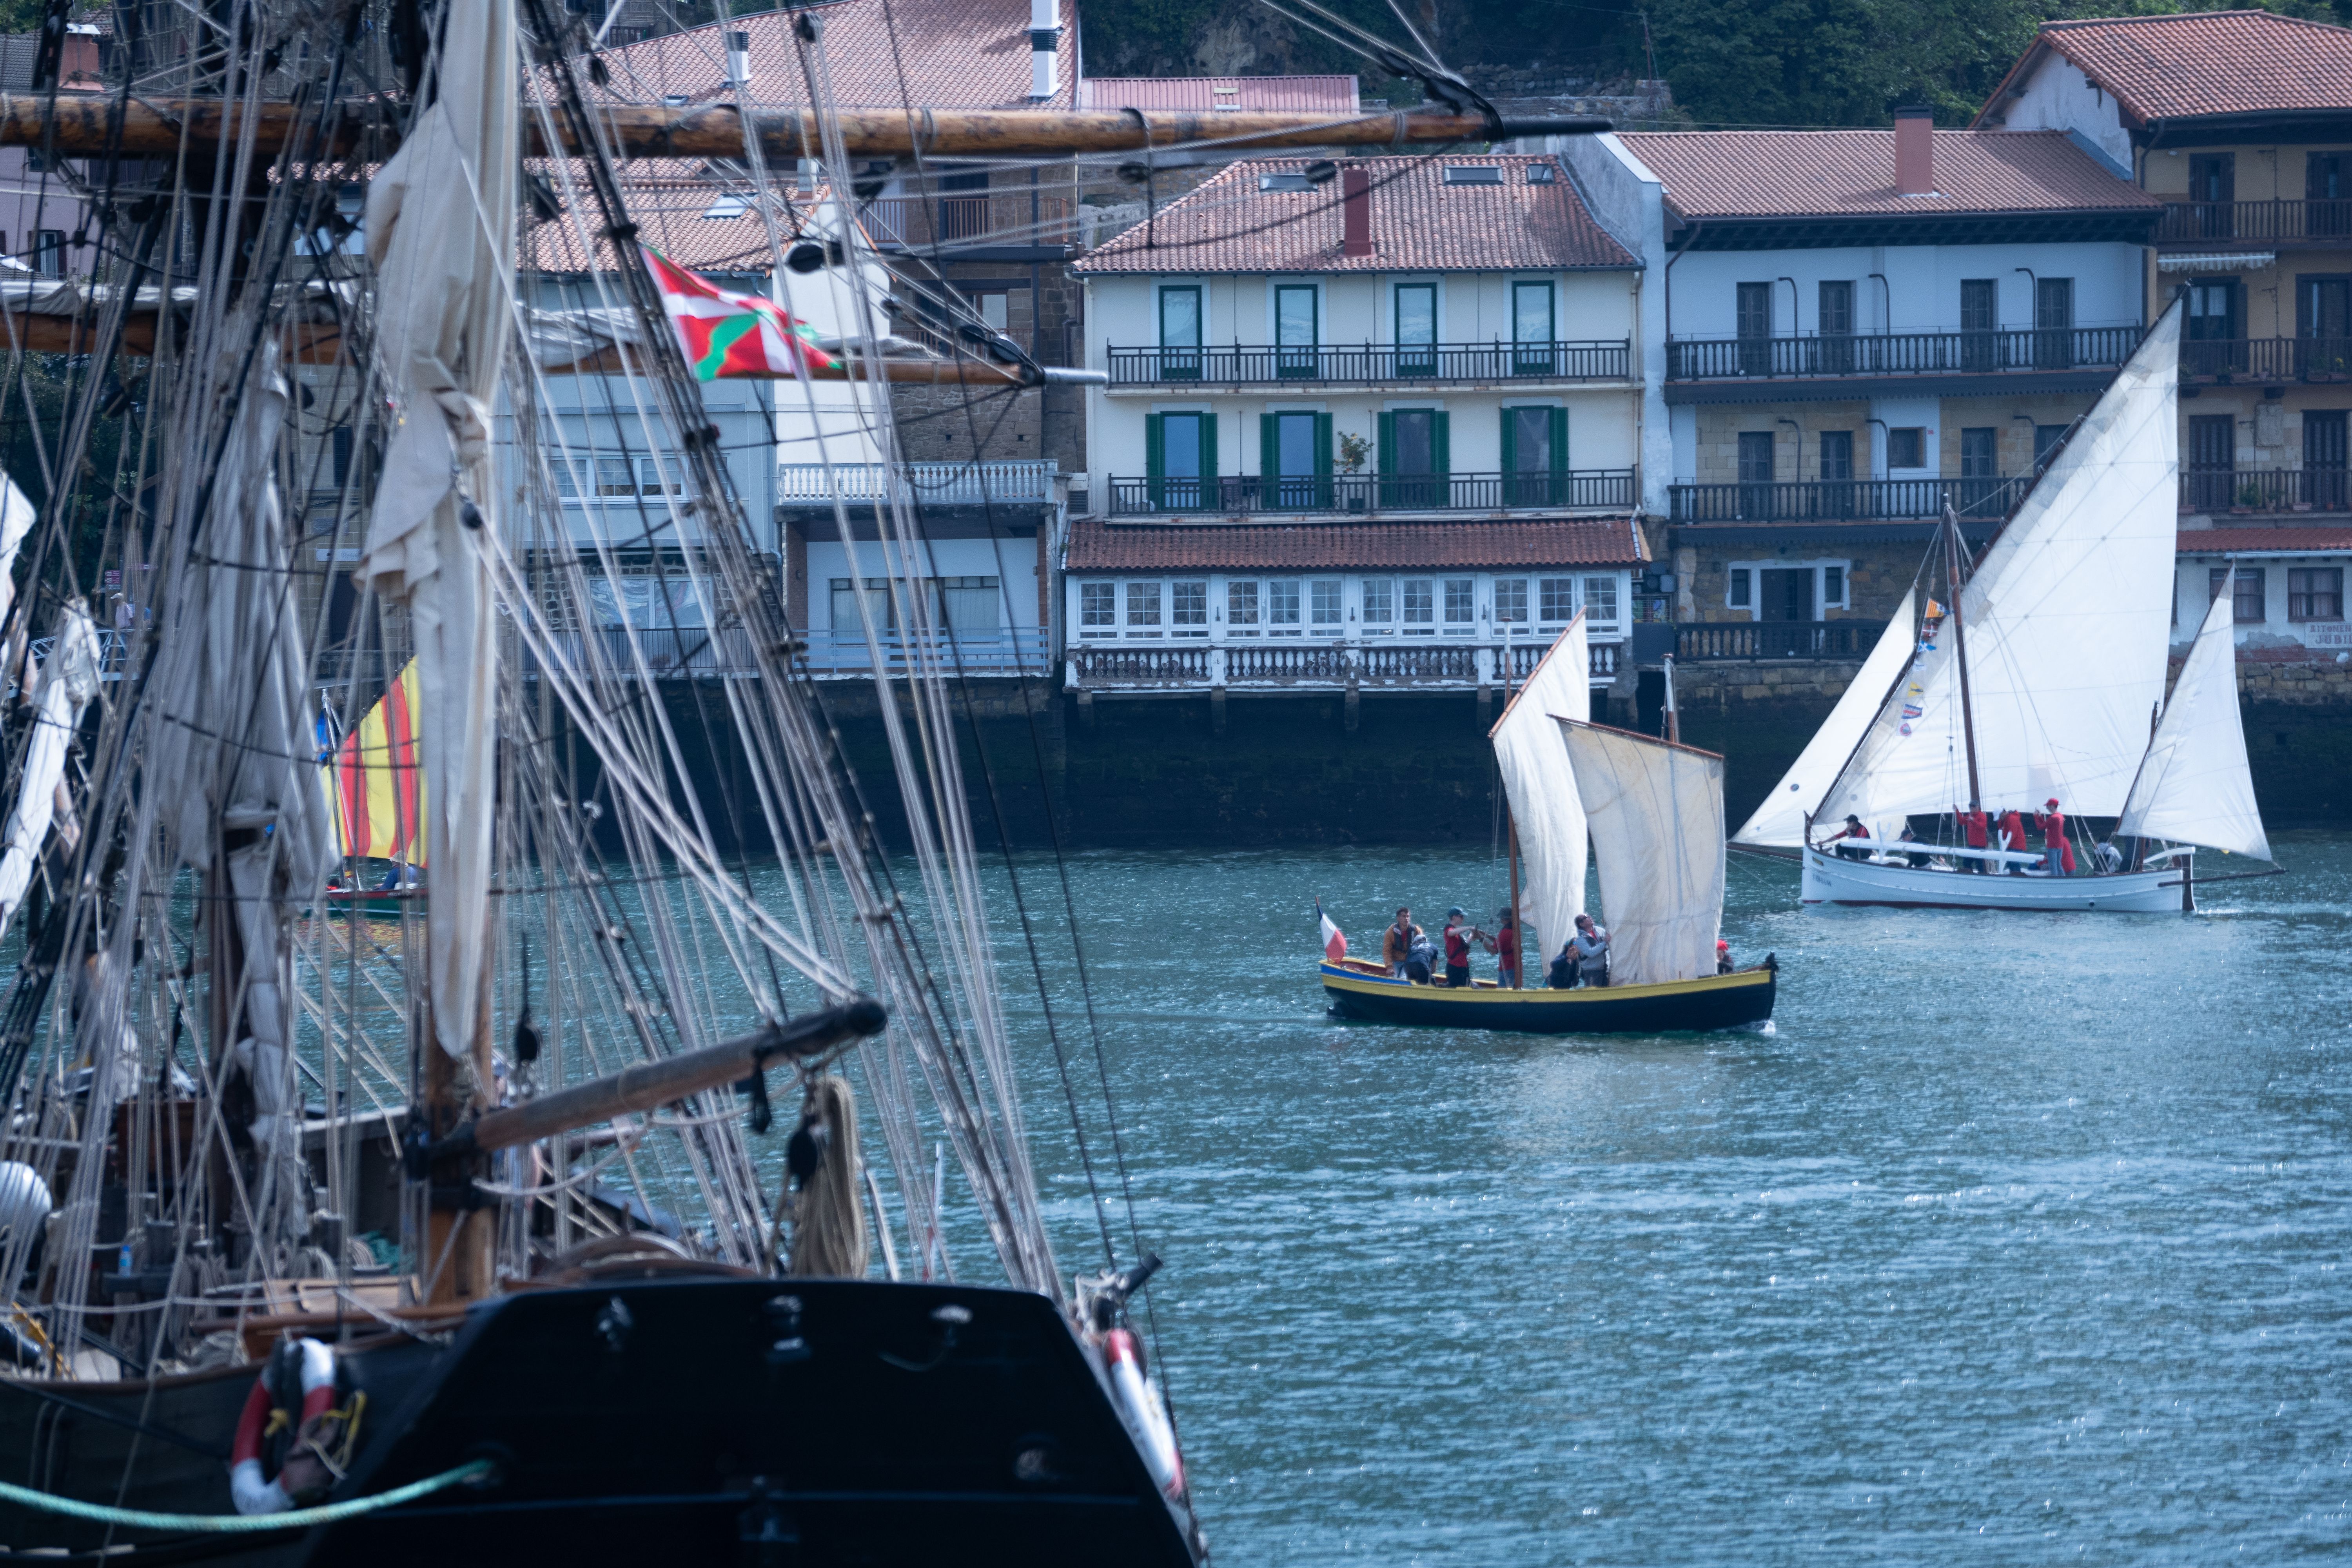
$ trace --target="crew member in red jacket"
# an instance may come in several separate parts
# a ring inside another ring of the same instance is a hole
[[[2025,823],[2021,813],[2012,808],[2002,815],[1998,825],[2000,842],[1998,847],[2005,850],[2021,852],[2027,848]],[[2007,874],[2022,875],[2022,866],[2018,862],[2003,862]]]
[[[1980,850],[1989,847],[1989,826],[1987,816],[1980,806],[1973,803],[1969,810],[1964,811],[1956,804],[1953,809],[1963,834],[1966,847]],[[1984,859],[1962,858],[1967,870],[1981,874],[1992,870],[1992,863]]]
[[[2065,832],[2066,819],[2055,796],[2047,800],[2044,812],[2036,814],[2035,824],[2044,837],[2045,864],[2053,875],[2071,877],[2076,875],[2076,864]]]

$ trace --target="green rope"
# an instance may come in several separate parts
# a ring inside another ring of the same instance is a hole
[[[6,1483],[0,1483],[0,1500],[38,1510],[109,1525],[146,1530],[223,1533],[268,1532],[331,1523],[380,1511],[454,1486],[491,1477],[498,1468],[488,1458],[473,1460],[438,1475],[382,1493],[339,1503],[252,1516],[161,1513],[82,1502]]]

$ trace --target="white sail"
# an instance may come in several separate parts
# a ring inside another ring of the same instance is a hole
[[[1591,831],[1611,950],[1612,984],[1635,984],[1690,979],[1714,973],[1725,887],[1723,760],[1712,753],[1612,729],[1562,721],[1558,727],[1564,738]]]
[[[379,276],[377,347],[402,405],[371,517],[362,572],[380,595],[409,610],[423,697],[422,762],[435,861],[428,935],[433,1029],[442,1049],[461,1059],[471,1051],[480,1008],[495,790],[497,656],[490,579],[477,533],[497,533],[500,510],[489,447],[491,411],[512,322],[518,183],[518,63],[512,0],[451,6],[446,22],[438,95],[370,185],[363,214],[367,249]]]
[[[1906,590],[1884,633],[1829,716],[1785,774],[1731,841],[1753,846],[1797,847],[1803,844],[1807,817],[1817,813],[1822,797],[1853,752],[1915,652],[1916,590]]]
[[[1521,917],[1532,924],[1538,950],[1555,953],[1572,932],[1575,916],[1582,912],[1586,868],[1587,824],[1568,752],[1555,719],[1586,721],[1590,716],[1590,657],[1586,625],[1581,611],[1538,664],[1489,731],[1523,859],[1524,876]]]
[[[2237,690],[2233,602],[2227,593],[2215,597],[2179,678],[2117,828],[2120,834],[2198,845],[2266,860],[2273,858],[2252,785]]]
[[[2140,763],[2167,670],[2178,510],[2175,389],[2179,312],[2176,307],[2156,324],[1996,541],[1960,595],[1981,800],[1987,807],[2034,807],[2053,795],[2074,816],[2118,815]],[[1967,746],[1953,631],[1948,622],[1885,701],[1816,815],[1828,821],[1853,813],[1883,836],[1908,815],[1943,812],[1969,799]]]
[[[77,601],[61,611],[47,668],[44,671],[34,733],[24,762],[18,803],[7,819],[0,850],[0,932],[4,932],[24,899],[55,816],[68,752],[87,706],[99,689],[100,648],[90,617]]]

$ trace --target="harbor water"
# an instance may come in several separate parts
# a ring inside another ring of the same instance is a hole
[[[2273,1563],[2352,1554],[2352,837],[2285,835],[2277,850],[2292,876],[2210,884],[2194,917],[1798,910],[1793,866],[1734,856],[1725,932],[1743,963],[1776,952],[1783,967],[1776,1028],[1710,1037],[1529,1038],[1335,1023],[1318,994],[1312,900],[1319,896],[1361,953],[1400,901],[1433,929],[1450,902],[1491,918],[1504,900],[1499,868],[1484,856],[1391,851],[1082,854],[1068,862],[1104,1057],[1093,1058],[1050,859],[1020,862],[1076,1093],[1097,1109],[1108,1071],[1141,1242],[1169,1262],[1149,1294],[1210,1543],[1223,1563]],[[1034,987],[1014,989],[1032,1126],[1066,1272],[1102,1256]],[[1087,1142],[1124,1258],[1133,1247],[1098,1108]],[[1028,968],[1016,934],[1005,949],[1007,980]]]

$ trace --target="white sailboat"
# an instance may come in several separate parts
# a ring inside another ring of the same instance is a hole
[[[2239,727],[2228,626],[2200,645],[2173,697],[2191,710],[2149,732],[2164,701],[2176,531],[2178,310],[2159,320],[1970,574],[1952,522],[1931,551],[1928,579],[1942,566],[1950,608],[1907,595],[1860,673],[1810,745],[1732,842],[1801,851],[1805,903],[2161,912],[2186,906],[2195,846],[2243,850],[2261,839]],[[2132,847],[2080,843],[2077,876],[2054,875],[2042,854],[2015,848],[1894,842],[1912,816],[1958,817],[1960,802],[1987,812],[2032,811],[2053,798],[2074,823],[2119,817]],[[1864,824],[1870,837],[1830,847],[1848,815]],[[2228,758],[2207,743],[2224,726],[2237,740]],[[2237,805],[2217,816],[2203,810],[2217,792]],[[2190,778],[2204,795],[2186,805]]]

